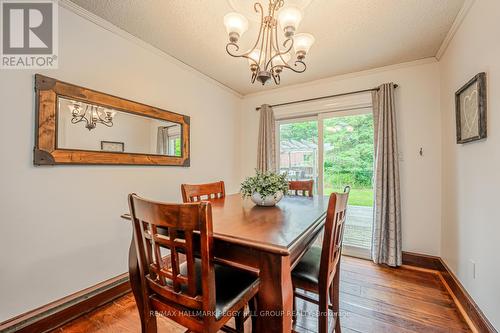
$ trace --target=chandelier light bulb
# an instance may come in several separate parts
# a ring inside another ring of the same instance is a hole
[[[286,66],[291,57],[289,53],[284,53],[284,54],[274,57],[272,61],[272,70],[273,68],[275,74],[279,76],[282,72],[285,65]]]
[[[99,119],[98,114],[98,107],[94,107],[96,108],[92,108],[92,112],[91,117],[92,121],[97,121]]]
[[[233,12],[225,15],[224,18],[224,23],[227,32],[229,36],[230,42],[236,43],[239,39],[248,29],[248,20],[242,15],[238,13]]]
[[[106,120],[113,120],[114,116],[116,115],[116,111],[109,110],[105,110]]]
[[[283,29],[287,38],[293,36],[299,25],[302,19],[302,14],[298,7],[292,6],[287,6],[279,10],[278,16],[278,20],[280,25]]]
[[[73,117],[78,116],[80,113],[80,104],[76,103],[75,103],[68,105],[68,107],[70,111],[71,112]]]
[[[249,55],[249,58],[248,60],[250,67],[259,65],[260,59],[260,55],[261,51],[258,49],[254,49]]]
[[[309,50],[315,41],[315,39],[313,35],[306,33],[299,33],[294,36],[294,48],[298,59],[300,60],[304,59]]]

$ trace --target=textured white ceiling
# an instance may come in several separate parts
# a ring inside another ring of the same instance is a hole
[[[282,74],[282,86],[409,61],[435,56],[465,0],[313,0],[304,11],[304,17],[298,31],[313,33],[316,40],[306,60],[309,69],[303,74],[288,72]],[[247,60],[227,56],[225,49],[227,39],[222,17],[232,9],[227,0],[71,0],[71,1],[174,57],[240,93],[245,94],[271,88],[251,83]],[[250,29],[241,39],[243,49],[251,44],[256,36],[257,23],[250,21]],[[260,0],[264,4],[268,0]]]

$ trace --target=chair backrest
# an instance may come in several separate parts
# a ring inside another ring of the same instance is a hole
[[[346,187],[344,193],[333,193],[330,195],[329,202],[325,224],[325,228],[322,249],[319,278],[321,283],[327,283],[326,286],[329,286],[335,275],[341,258],[342,244],[344,230],[346,217],[346,213],[350,187]]]
[[[289,181],[289,194],[294,195],[299,195],[312,197],[313,196],[313,192],[314,180],[306,180],[304,181]]]
[[[169,204],[150,201],[139,197],[135,194],[129,194],[129,205],[134,227],[134,236],[140,271],[148,297],[152,294],[157,294],[168,301],[197,310],[210,311],[215,310],[215,276],[213,264],[212,215],[210,202],[179,204]],[[201,255],[201,272],[196,272],[194,251],[198,251]],[[170,260],[163,260],[161,253],[162,248],[170,251]],[[202,290],[197,290],[197,278],[202,280]],[[181,262],[179,254],[185,255],[185,261]],[[184,271],[180,269],[185,264]]]
[[[198,184],[194,185],[190,184],[181,184],[181,190],[184,203],[191,202],[198,202],[202,200],[209,200],[214,199],[221,198],[225,197],[225,186],[223,181],[219,181],[219,182],[203,184]]]

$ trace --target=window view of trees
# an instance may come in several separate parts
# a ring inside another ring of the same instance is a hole
[[[347,184],[352,187],[349,204],[356,206],[373,206],[373,198],[372,182],[373,172],[373,119],[371,114],[363,114],[350,116],[329,118],[324,120],[324,194],[328,194],[334,191],[342,191]],[[301,151],[298,147],[317,146],[318,130],[316,120],[280,125],[280,148],[294,146],[296,153],[291,155],[290,149],[280,149],[281,156],[280,161],[281,171],[287,171],[296,161],[296,170],[300,169],[300,162],[305,167],[317,164],[317,150],[311,149],[307,153],[305,148]]]
[[[342,191],[347,184],[353,188],[350,197],[350,204],[358,206],[373,206],[372,176],[373,178],[373,119],[371,114],[364,114],[358,115],[325,119],[324,124],[324,140],[325,144],[331,144],[332,149],[325,149],[324,158],[324,193],[328,194],[334,191]]]
[[[174,136],[168,139],[170,140],[168,142],[169,146],[169,155],[174,156],[180,156],[182,155],[181,146],[181,140],[180,136]]]
[[[175,156],[182,156],[181,147],[181,141],[180,137],[175,140]]]

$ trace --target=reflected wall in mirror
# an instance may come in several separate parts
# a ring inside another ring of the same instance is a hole
[[[189,140],[190,136],[190,117],[120,98],[63,82],[37,74],[35,77],[37,122],[34,155],[34,165],[75,164],[117,164],[189,166],[190,160]]]
[[[64,97],[58,97],[58,107],[57,148],[93,151],[107,151],[153,155],[182,156],[181,147],[181,124],[158,119],[141,116],[71,99]]]

